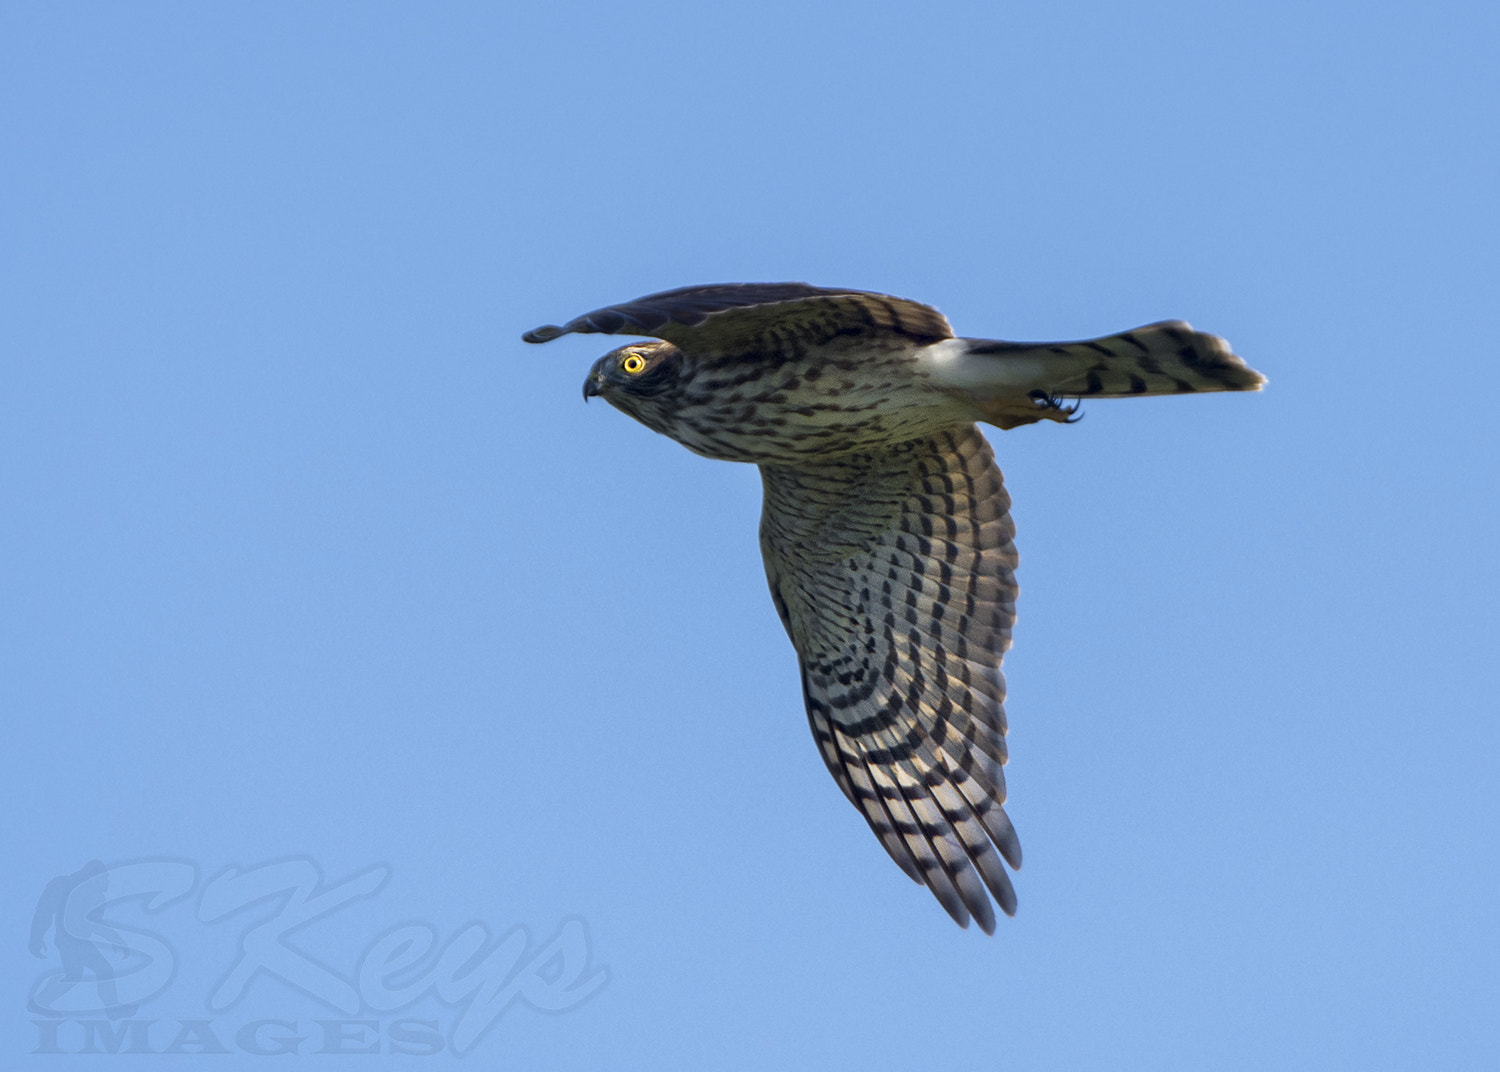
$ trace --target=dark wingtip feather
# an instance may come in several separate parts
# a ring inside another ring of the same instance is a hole
[[[522,337],[524,342],[535,344],[549,342],[567,333],[566,329],[555,325],[545,325],[524,333]]]

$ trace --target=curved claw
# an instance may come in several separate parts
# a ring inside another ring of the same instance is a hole
[[[1064,403],[1060,397],[1042,390],[1029,391],[1029,396],[1048,419],[1069,424],[1076,423],[1083,418],[1079,410],[1081,403],[1078,399],[1069,404]]]

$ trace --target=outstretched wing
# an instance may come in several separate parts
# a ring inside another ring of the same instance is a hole
[[[569,333],[593,333],[643,335],[663,339],[700,358],[796,353],[840,336],[888,337],[925,343],[953,337],[945,317],[927,305],[889,296],[852,290],[821,288],[802,283],[741,283],[682,287],[591,312],[560,326],[542,326],[523,335],[524,342],[543,343]]]
[[[974,426],[868,453],[836,457],[805,467],[762,466],[765,494],[761,540],[772,596],[799,656],[808,716],[823,758],[845,795],[858,807],[888,852],[910,877],[927,885],[960,926],[974,918],[988,934],[996,919],[987,892],[1007,915],[1015,912],[1015,895],[1002,861],[1020,867],[1020,843],[1003,809],[1005,745],[1004,683],[999,668],[1014,623],[1016,555],[1007,495],[989,445]]]

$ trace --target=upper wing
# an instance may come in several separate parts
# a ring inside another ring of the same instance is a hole
[[[692,285],[587,313],[561,326],[546,325],[524,334],[525,342],[544,343],[568,333],[632,334],[661,338],[696,356],[778,352],[818,345],[840,335],[889,335],[925,343],[953,337],[946,319],[932,307],[903,299],[861,291],[815,287],[802,283]]]
[[[771,593],[799,655],[809,720],[824,760],[847,797],[859,808],[886,849],[911,878],[926,883],[953,918],[965,927],[971,916],[990,934],[996,920],[985,888],[1006,914],[1014,914],[1016,898],[1001,859],[1019,868],[1020,844],[1004,810],[1004,685],[999,666],[1014,623],[1016,557],[1008,497],[988,444],[974,426],[872,452],[838,457],[807,467],[762,467],[765,491],[761,538]]]

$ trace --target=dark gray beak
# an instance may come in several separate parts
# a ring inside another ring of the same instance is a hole
[[[583,386],[583,396],[585,401],[592,397],[601,396],[604,383],[604,377],[602,367],[602,361],[595,363],[591,368]]]

